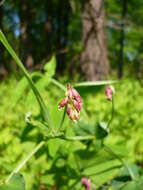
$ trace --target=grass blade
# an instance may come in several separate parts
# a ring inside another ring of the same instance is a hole
[[[119,82],[117,81],[110,80],[108,81],[91,81],[76,83],[75,82],[74,87],[89,87],[92,86],[90,87],[95,86],[99,86],[113,84]]]
[[[25,77],[26,77],[28,81],[30,86],[34,93],[39,104],[41,109],[41,113],[43,117],[43,118],[49,125],[51,128],[52,124],[51,119],[49,113],[45,104],[38,90],[35,86],[29,74],[22,63],[18,56],[17,56],[15,52],[10,45],[1,30],[0,31],[0,40],[4,46],[13,58],[20,69]]]

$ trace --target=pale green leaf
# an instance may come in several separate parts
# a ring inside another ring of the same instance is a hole
[[[25,190],[25,183],[24,179],[22,175],[18,173],[14,173],[12,177],[9,181],[9,182],[0,186],[0,190]]]

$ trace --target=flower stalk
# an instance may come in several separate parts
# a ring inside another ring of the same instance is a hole
[[[111,117],[107,125],[108,129],[109,129],[111,123],[114,117],[114,96],[115,90],[113,86],[110,86],[106,87],[105,93],[107,98],[107,100],[108,100],[112,102],[112,106]],[[114,157],[120,161],[127,170],[132,180],[136,179],[135,178],[134,175],[132,171],[128,165],[122,158],[112,151],[112,149],[111,149],[107,146],[105,145],[103,141],[102,140],[102,144],[105,151],[110,154]]]
[[[109,128],[112,121],[114,117],[114,110],[115,112],[114,107],[114,97],[113,95],[111,102],[112,102],[112,106],[111,117],[109,121],[108,120],[107,128]]]

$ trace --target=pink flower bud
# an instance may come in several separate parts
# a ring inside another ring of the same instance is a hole
[[[63,99],[59,104],[58,107],[59,110],[65,106],[68,102],[68,98]]]
[[[83,103],[80,103],[75,100],[73,100],[73,104],[74,104],[76,110],[79,111],[81,110],[82,104]]]
[[[113,94],[115,91],[113,86],[107,86],[105,90],[105,95],[106,93],[107,100],[111,101],[112,99]]]
[[[80,117],[80,112],[82,105],[82,101],[81,97],[77,91],[73,88],[71,84],[68,84],[67,86],[67,90],[65,96],[66,94],[66,98],[61,101],[58,107],[60,109],[64,107],[66,105],[67,105],[67,109],[66,111],[69,117],[72,121],[78,121]]]
[[[77,102],[81,103],[82,102],[81,97],[78,92],[74,89],[72,87],[72,95]]]
[[[73,116],[72,120],[75,122],[77,122],[79,120],[80,116],[80,112],[78,112],[75,108],[73,111]]]
[[[70,104],[68,104],[67,109],[68,110],[66,110],[68,115],[71,120],[72,120],[73,116],[72,111],[72,106],[71,108]]]
[[[91,182],[90,181],[87,177],[83,177],[81,180],[82,186],[83,186],[87,189],[85,190],[90,190],[91,186]]]
[[[67,109],[67,113],[70,119],[75,122],[79,120],[80,114],[77,110],[72,108],[70,104],[68,104]]]

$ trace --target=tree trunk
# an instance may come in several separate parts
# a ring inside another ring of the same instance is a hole
[[[99,80],[103,79],[107,76],[109,68],[107,58],[106,41],[104,23],[104,0],[85,0],[83,4],[82,21],[83,28],[82,31],[82,40],[84,49],[82,54],[81,57],[82,70],[85,75],[85,79],[93,81],[94,80]]]
[[[33,65],[33,59],[32,55],[30,51],[31,47],[30,39],[29,35],[30,31],[31,18],[29,5],[29,1],[27,0],[21,0],[20,3],[20,14],[19,12],[20,16],[20,53],[22,60],[24,64],[27,68],[31,68]]]
[[[65,0],[60,0],[58,4],[58,21],[57,38],[57,60],[58,58],[57,71],[61,72],[62,74],[65,69],[65,61],[66,57],[65,54],[61,53],[60,52],[66,48],[68,35],[68,28],[69,20],[70,6],[69,1]]]
[[[124,59],[124,48],[125,34],[125,21],[127,10],[127,0],[123,0],[122,11],[121,30],[120,46],[120,55],[119,53],[120,57],[119,64],[118,74],[119,78],[122,78],[123,74]]]
[[[47,53],[48,55],[52,53],[53,36],[53,21],[52,23],[53,15],[53,4],[52,0],[46,0],[46,18],[47,16],[45,24],[46,36],[46,47]]]

